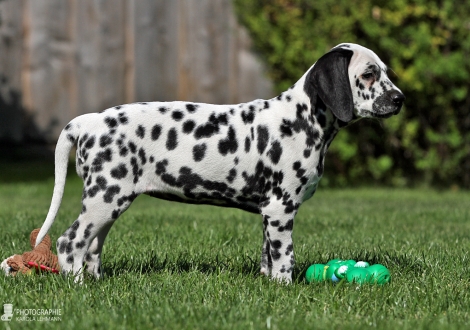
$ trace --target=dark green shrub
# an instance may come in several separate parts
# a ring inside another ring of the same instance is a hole
[[[382,121],[363,120],[342,131],[333,143],[328,156],[324,184],[341,184],[382,182],[393,185],[430,185],[470,187],[470,43],[470,2],[449,0],[435,1],[421,0],[413,1],[395,0],[381,1],[359,0],[235,0],[239,20],[249,29],[257,50],[265,60],[278,91],[284,90],[297,80],[322,54],[341,42],[352,42],[361,44],[375,51],[393,71],[388,74],[407,96],[404,109],[398,116]]]

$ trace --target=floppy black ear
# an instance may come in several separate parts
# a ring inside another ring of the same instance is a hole
[[[353,52],[349,49],[337,48],[332,50],[320,58],[306,77],[305,90],[311,99],[312,104],[314,102],[315,94],[320,98],[327,107],[331,109],[334,115],[343,122],[348,122],[352,120],[354,107],[352,92],[349,79],[348,68]]]

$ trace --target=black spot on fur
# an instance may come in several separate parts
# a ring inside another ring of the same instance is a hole
[[[198,106],[199,105],[193,104],[186,104],[186,108],[188,112],[192,113],[195,112]]]
[[[199,144],[194,146],[193,149],[193,157],[194,161],[198,162],[202,160],[204,158],[207,147],[205,143],[201,144]]]
[[[113,141],[112,137],[108,134],[105,134],[100,137],[100,139],[99,144],[101,148],[103,148],[112,143]]]
[[[270,149],[267,154],[270,158],[273,164],[278,164],[279,161],[283,150],[281,145],[279,141],[278,142],[277,140],[273,142]]]
[[[273,174],[271,169],[268,167],[266,167],[262,161],[258,161],[255,167],[255,172],[251,175],[245,171],[242,174],[242,176],[245,181],[245,185],[242,189],[243,195],[247,196],[251,196],[259,194],[264,195],[272,188],[272,184],[271,180],[267,181],[266,175],[270,176]]]
[[[252,105],[251,104],[248,111],[242,111],[241,116],[244,123],[245,124],[249,124],[253,123],[255,116],[255,107]]]
[[[137,150],[137,147],[135,143],[131,141],[130,140],[128,144],[130,151],[134,154],[135,154]]]
[[[119,122],[122,124],[126,124],[128,123],[128,119],[125,113],[124,112],[120,112],[122,113],[119,113],[118,118],[119,118]]]
[[[125,157],[128,153],[128,148],[126,147],[120,147],[119,152],[120,156]]]
[[[251,141],[249,137],[247,136],[245,139],[245,152],[248,153],[250,151],[251,147]]]
[[[284,123],[280,126],[281,137],[288,136],[290,136],[289,137],[293,135],[293,132],[290,126]]]
[[[236,191],[228,186],[227,183],[223,182],[213,181],[204,179],[196,173],[193,173],[189,167],[184,166],[180,168],[178,176],[167,173],[161,174],[161,180],[171,186],[182,189],[186,197],[192,199],[200,200],[217,198],[218,200],[233,204],[240,205],[240,204],[233,201]],[[153,196],[175,201],[184,201],[180,197],[170,194],[159,194],[157,191],[155,194],[149,193]],[[205,190],[209,192],[201,192],[201,190]],[[253,208],[251,208],[251,209],[253,213]]]
[[[116,127],[117,127],[118,123],[116,119],[111,117],[105,117],[104,122],[105,120],[105,122],[108,127],[108,128],[112,129]]]
[[[74,260],[74,259],[73,255],[69,255],[66,259],[66,262],[69,264],[73,264]]]
[[[140,158],[142,166],[143,165],[145,165],[147,161],[146,154],[143,148],[140,148],[138,154],[139,158]]]
[[[202,125],[198,126],[195,132],[195,138],[198,139],[210,137],[219,131],[219,126],[214,124],[210,122],[209,123]]]
[[[115,220],[119,217],[119,212],[121,211],[117,210],[113,210],[112,215],[112,219]]]
[[[289,244],[286,249],[286,250],[285,254],[288,255],[290,255],[293,251],[293,244]]]
[[[228,123],[227,113],[224,113],[217,115],[214,113],[212,113],[207,123],[199,126],[198,127],[195,132],[195,138],[197,139],[210,137],[215,134],[219,132],[220,125],[227,125]]]
[[[121,196],[117,201],[117,205],[120,206],[127,202],[131,203],[137,196],[137,194],[133,192],[131,194],[127,196],[125,195]]]
[[[95,142],[95,137],[93,136],[91,136],[86,142],[84,145],[84,148],[89,149],[90,149],[94,146]]]
[[[121,163],[116,167],[111,170],[111,175],[112,177],[117,179],[121,179],[125,178],[128,172],[128,171],[124,163]]]
[[[269,132],[267,127],[259,125],[258,127],[257,125],[257,136],[258,134],[257,148],[259,153],[262,154],[265,150],[267,146],[269,138]]]
[[[88,224],[84,232],[84,239],[88,239],[90,237],[91,233],[91,229],[94,225],[91,223],[89,224]]]
[[[94,172],[98,172],[102,170],[102,167],[105,162],[110,162],[112,159],[112,152],[109,148],[99,152],[95,158],[92,163],[92,171]]]
[[[282,232],[286,230],[288,231],[292,231],[293,229],[293,221],[292,219],[288,221],[284,226],[280,226],[278,229],[279,232]]]
[[[170,150],[174,150],[177,147],[178,143],[177,136],[177,132],[175,128],[171,128],[168,132],[166,146],[167,150],[172,151]]]
[[[96,184],[95,186],[94,186],[87,190],[87,196],[91,197],[92,198],[98,193],[100,189],[99,188]]]
[[[279,240],[273,240],[275,241],[271,241],[271,246],[275,249],[280,249],[282,246],[282,242]]]
[[[237,151],[238,147],[238,142],[236,138],[236,134],[234,129],[233,126],[229,126],[228,134],[226,138],[219,141],[218,147],[219,153],[225,156],[229,153],[234,153]]]
[[[57,250],[60,251],[58,252],[62,254],[64,253],[66,248],[66,244],[65,240],[63,240],[59,243],[58,241],[57,244],[58,245]]]
[[[168,161],[169,160],[165,159],[161,161],[156,163],[156,172],[154,172],[158,175],[160,175],[166,172],[166,166],[168,165]]]
[[[196,124],[195,123],[193,120],[188,120],[183,123],[183,133],[184,133],[188,134],[192,132]]]
[[[83,240],[81,241],[76,243],[76,248],[81,249],[85,246],[86,242],[85,244],[85,240]]]
[[[271,221],[270,224],[272,227],[278,227],[280,225],[280,221],[278,220],[273,220],[275,221]]]
[[[107,184],[107,180],[102,176],[98,176],[96,180],[96,183],[100,190],[102,190],[106,189]]]
[[[68,255],[69,254],[73,251],[73,245],[72,241],[69,241],[66,245],[65,251]]]
[[[184,115],[183,112],[176,110],[177,111],[173,111],[172,116],[172,117],[175,121],[179,121],[183,119]]]
[[[79,220],[76,220],[71,226],[71,230],[73,231],[77,231],[80,225],[80,224]]]
[[[236,169],[232,168],[229,172],[229,174],[226,178],[229,183],[232,183],[234,180],[237,174],[237,173]]]
[[[139,138],[143,139],[145,135],[145,128],[141,125],[140,124],[136,130],[136,134]]]
[[[309,120],[303,118],[301,119],[297,118],[297,119],[293,121],[285,119],[283,119],[283,122],[280,127],[280,130],[282,134],[281,137],[287,136],[291,136],[294,132],[298,133],[300,132],[304,132],[306,136],[306,140],[305,143],[307,148],[311,148],[315,145],[315,141],[319,141],[320,133],[310,124]],[[303,105],[299,105],[298,109],[303,113]]]
[[[209,122],[210,122],[217,126],[220,125],[227,125],[228,123],[227,113],[222,113],[217,116],[216,116],[215,112],[214,114],[213,112],[209,118]]]
[[[272,261],[273,260],[279,260],[281,256],[281,252],[280,254],[279,250],[273,249],[271,252]]]
[[[157,124],[153,126],[151,133],[151,138],[154,142],[155,141],[159,138],[161,134],[162,128],[160,125]]]
[[[131,158],[132,171],[134,178],[133,183],[134,181],[134,184],[138,182],[139,178],[142,174],[142,170],[140,169],[139,168],[137,161],[138,160],[134,157]]]

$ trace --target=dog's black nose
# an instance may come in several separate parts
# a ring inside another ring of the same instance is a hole
[[[391,97],[392,101],[397,105],[399,105],[401,106],[406,98],[405,98],[404,94],[403,94],[399,92],[395,92]]]

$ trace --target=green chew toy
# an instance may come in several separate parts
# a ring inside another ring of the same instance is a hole
[[[380,264],[371,265],[367,262],[363,261],[356,262],[355,260],[348,260],[334,259],[325,264],[312,264],[307,270],[305,275],[307,283],[315,282],[330,281],[334,283],[344,280],[351,283],[364,284],[366,283],[382,285],[390,282],[391,278],[389,270],[384,266]]]

